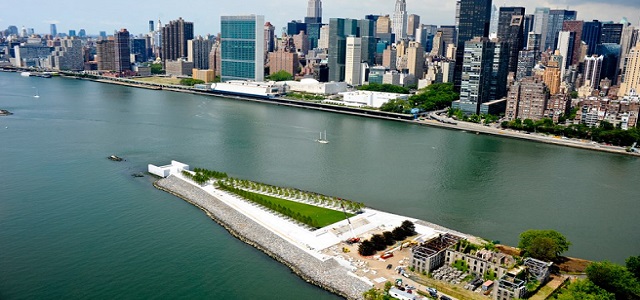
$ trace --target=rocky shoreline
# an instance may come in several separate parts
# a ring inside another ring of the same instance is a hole
[[[174,195],[203,210],[208,216],[219,224],[235,237],[265,253],[274,259],[290,268],[293,272],[306,281],[335,294],[350,299],[363,299],[362,293],[371,288],[369,284],[349,273],[348,269],[342,266],[334,259],[322,261],[294,246],[279,236],[270,231],[201,189],[174,176],[155,181],[154,186],[159,189]]]

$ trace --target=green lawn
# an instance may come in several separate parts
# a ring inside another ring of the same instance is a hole
[[[256,193],[250,193],[263,198],[275,204],[286,207],[295,212],[297,212],[304,216],[307,216],[317,221],[318,227],[324,227],[345,219],[344,212],[311,205],[292,201],[274,197]],[[350,217],[355,215],[347,213],[347,215]]]

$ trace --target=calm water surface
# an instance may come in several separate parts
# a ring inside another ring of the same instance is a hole
[[[640,207],[637,201],[640,160],[629,157],[371,119],[322,112],[170,92],[144,90],[70,79],[25,78],[13,73],[0,73],[0,107],[16,113],[0,120],[0,299],[69,298],[193,298],[332,299],[336,297],[300,280],[287,269],[260,252],[234,238],[195,207],[152,187],[152,178],[134,178],[130,174],[146,170],[147,163],[164,164],[173,159],[197,166],[228,172],[232,176],[330,194],[359,201],[376,208],[426,220],[468,233],[516,245],[519,233],[530,228],[555,229],[565,234],[573,244],[570,255],[599,260],[623,261],[640,250]],[[326,130],[330,144],[322,145],[314,142],[319,132]],[[105,158],[112,153],[126,158],[127,162],[115,163]],[[33,98],[36,88],[42,97]]]

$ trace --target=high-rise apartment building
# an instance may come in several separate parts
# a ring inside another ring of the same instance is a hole
[[[584,85],[582,86],[588,87],[592,90],[597,90],[600,82],[601,69],[604,57],[602,56],[593,55],[585,57],[584,64],[585,62],[584,71]]]
[[[423,46],[418,42],[409,42],[407,49],[407,65],[409,74],[413,75],[415,79],[415,83],[424,77],[424,72],[425,58],[424,56],[425,52]]]
[[[624,73],[624,80],[621,85],[618,95],[621,96],[626,96],[640,93],[640,42],[634,48],[630,50],[626,58],[626,61]]]
[[[203,38],[201,35],[187,42],[187,62],[193,62],[194,65],[193,68],[198,69],[208,69],[209,65],[209,55],[213,46],[214,42],[208,39]]]
[[[510,87],[507,98],[505,117],[509,120],[522,119],[520,120],[530,119],[535,121],[536,120],[543,119],[549,97],[549,92],[544,82],[534,77],[526,77],[521,80],[516,82]]]
[[[188,22],[180,18],[176,20],[171,21],[162,28],[162,60],[176,60],[187,57],[187,41],[194,38],[194,27],[192,22]]]
[[[518,66],[515,79],[517,81],[525,77],[532,76],[532,71],[534,67],[537,62],[536,58],[538,54],[532,50],[523,50],[519,52],[518,62]]]
[[[221,77],[222,81],[237,80],[247,80],[264,81],[264,16],[258,15],[250,15],[248,16],[221,16]]]
[[[362,42],[361,38],[353,36],[348,36],[346,39],[346,45],[345,68],[345,82],[350,85],[354,86],[358,86],[362,84],[362,67],[361,63],[362,59],[361,57],[362,51]]]
[[[56,70],[66,70],[79,71],[84,69],[84,59],[82,53],[82,43],[80,39],[72,38],[64,38],[60,40],[60,46],[56,46],[49,59],[49,67],[50,67]]]
[[[406,0],[396,0],[395,6],[395,10],[393,16],[393,20],[392,31],[395,35],[395,43],[403,39],[406,39],[407,35],[407,25],[408,19],[406,7]]]
[[[562,76],[565,76],[565,70],[571,65],[575,35],[575,32],[565,31],[559,31],[557,41],[557,49],[560,55],[563,59],[563,63],[560,67]]]
[[[318,48],[323,49],[328,49],[329,47],[330,33],[330,29],[329,25],[323,25],[320,29],[320,37],[318,41]]]
[[[460,99],[457,107],[466,113],[471,114],[478,114],[482,103],[490,101],[490,95],[495,49],[496,44],[487,38],[479,37],[465,43],[464,47],[463,66],[463,70],[461,78]]]
[[[101,40],[96,42],[96,48],[97,66],[98,70],[103,71],[115,71],[116,67],[115,40],[109,39]]]
[[[322,23],[322,1],[320,0],[309,0],[308,3],[307,12],[307,16],[305,19],[305,23],[311,24],[313,23],[318,24]]]
[[[131,71],[131,65],[130,52],[131,54],[130,45],[130,35],[127,29],[122,29],[114,34],[115,42],[115,71],[120,72]]]
[[[270,75],[274,74],[280,71],[285,71],[290,74],[294,75],[298,73],[299,65],[299,60],[293,38],[289,36],[284,36],[279,47],[278,47],[277,51],[269,53],[269,59],[270,67],[269,69]]]

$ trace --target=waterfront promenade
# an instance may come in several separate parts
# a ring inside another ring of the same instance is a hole
[[[478,243],[479,238],[458,232],[420,220],[367,208],[362,213],[351,218],[353,233],[349,228],[347,219],[313,231],[260,206],[216,188],[211,183],[201,186],[186,178],[177,170],[172,170],[168,177],[158,180],[154,185],[158,188],[175,195],[196,206],[229,231],[232,235],[264,252],[290,268],[303,279],[336,294],[351,299],[361,299],[363,293],[376,284],[364,275],[370,271],[364,261],[344,256],[335,251],[336,247],[354,234],[360,237],[369,237],[373,231],[389,230],[400,225],[405,219],[415,223],[419,235],[418,240],[425,240],[446,232],[463,236]],[[394,279],[377,277],[379,284]]]

